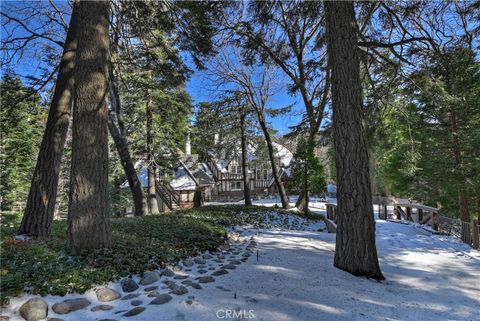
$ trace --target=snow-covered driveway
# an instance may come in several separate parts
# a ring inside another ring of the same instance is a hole
[[[226,315],[230,309],[242,313],[244,319],[252,315],[254,320],[272,321],[277,320],[308,320],[312,321],[329,320],[403,320],[407,321],[480,320],[480,257],[476,251],[469,250],[467,246],[446,241],[414,226],[377,221],[377,243],[383,271],[388,281],[382,283],[355,277],[332,266],[334,251],[335,234],[300,231],[263,231],[255,237],[258,244],[259,258],[252,256],[247,263],[240,266],[232,273],[216,280],[215,285],[224,288],[220,289],[213,286],[207,290],[195,293],[196,298],[190,306],[180,302],[162,311],[148,310],[141,316],[147,320],[227,320]],[[472,253],[467,255],[464,251]]]
[[[272,229],[268,230],[245,230],[238,242],[232,241],[232,249],[228,255],[243,252],[246,244],[241,239],[250,240],[253,234],[258,255],[255,249],[250,257],[224,275],[215,275],[214,282],[204,284],[198,289],[188,287],[188,294],[176,295],[166,304],[152,305],[147,286],[140,286],[137,298],[146,306],[139,314],[129,318],[122,314],[134,305],[128,300],[111,301],[111,311],[91,312],[90,308],[73,312],[65,316],[53,314],[49,315],[71,321],[95,320],[190,321],[240,320],[289,321],[392,320],[415,321],[480,320],[480,253],[450,238],[437,236],[413,225],[407,225],[377,220],[377,245],[382,269],[387,280],[381,283],[356,277],[333,267],[335,235],[323,232]],[[93,304],[101,304],[90,290],[84,295],[72,294],[65,297],[46,296],[45,300],[51,305],[66,298],[87,297]],[[4,311],[15,320],[22,320],[18,314],[18,308],[29,296],[12,299],[12,305]],[[162,283],[180,281],[162,276],[160,280],[152,284],[162,292],[168,291]],[[120,283],[112,283],[108,286],[121,292]],[[199,272],[200,265],[192,270],[192,280]]]

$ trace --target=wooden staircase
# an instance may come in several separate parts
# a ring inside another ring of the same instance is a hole
[[[173,210],[180,207],[180,197],[179,193],[172,188],[169,184],[165,184],[157,180],[155,182],[155,187],[156,193],[162,200],[167,207],[171,210]]]

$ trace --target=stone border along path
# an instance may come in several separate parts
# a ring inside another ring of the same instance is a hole
[[[110,288],[102,287],[95,290],[96,299],[100,304],[92,304],[91,298],[84,297],[69,299],[53,304],[51,308],[55,313],[55,317],[50,317],[46,321],[67,321],[61,318],[63,314],[68,318],[69,313],[83,309],[87,309],[100,315],[104,312],[109,311],[108,315],[118,314],[122,317],[132,317],[142,313],[152,305],[159,305],[166,304],[172,300],[172,295],[180,296],[188,294],[192,291],[200,290],[212,283],[217,278],[229,273],[242,263],[247,261],[251,255],[255,253],[257,244],[253,236],[242,236],[235,232],[231,232],[228,239],[228,243],[220,246],[217,252],[208,252],[193,258],[187,258],[175,266],[170,266],[165,269],[145,272],[138,283],[130,277],[119,280],[123,293]],[[47,318],[49,308],[47,302],[40,298],[34,297],[23,303],[19,310],[20,315],[27,321],[35,321]],[[120,309],[116,311],[110,311],[116,308],[108,303],[116,300],[129,301],[132,307],[131,309]],[[192,294],[186,299],[186,304],[192,304],[195,298]],[[0,321],[8,321],[9,317],[0,315]],[[107,318],[99,321],[116,321],[115,319]],[[231,290],[218,287],[225,291]]]

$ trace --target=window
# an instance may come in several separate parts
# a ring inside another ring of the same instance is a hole
[[[239,165],[230,165],[230,172],[233,174],[241,174],[242,172],[241,166]]]
[[[232,181],[234,182],[230,182],[230,186],[232,191],[235,190],[242,190],[242,182],[240,181]]]
[[[263,179],[266,180],[268,179],[268,171],[269,170],[265,169],[263,171]]]
[[[256,179],[259,180],[261,179],[261,171],[262,170],[258,169],[256,171]]]

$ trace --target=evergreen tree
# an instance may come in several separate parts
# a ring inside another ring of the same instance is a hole
[[[307,191],[311,194],[319,194],[326,190],[326,181],[324,168],[315,154],[314,150],[311,145],[309,145],[304,137],[301,137],[299,141],[294,155],[292,167],[292,175],[293,179],[289,187],[292,192]],[[307,193],[306,198],[308,203],[309,196]],[[304,209],[308,211],[308,207]]]
[[[45,114],[43,107],[40,106],[40,97],[31,89],[23,84],[20,79],[11,74],[7,73],[2,77],[0,84],[0,134],[1,140],[0,157],[0,194],[1,210],[10,210],[14,209],[15,205],[24,203],[26,201],[32,172],[35,164],[35,156],[37,155]],[[31,97],[28,99],[22,99],[27,96]]]

